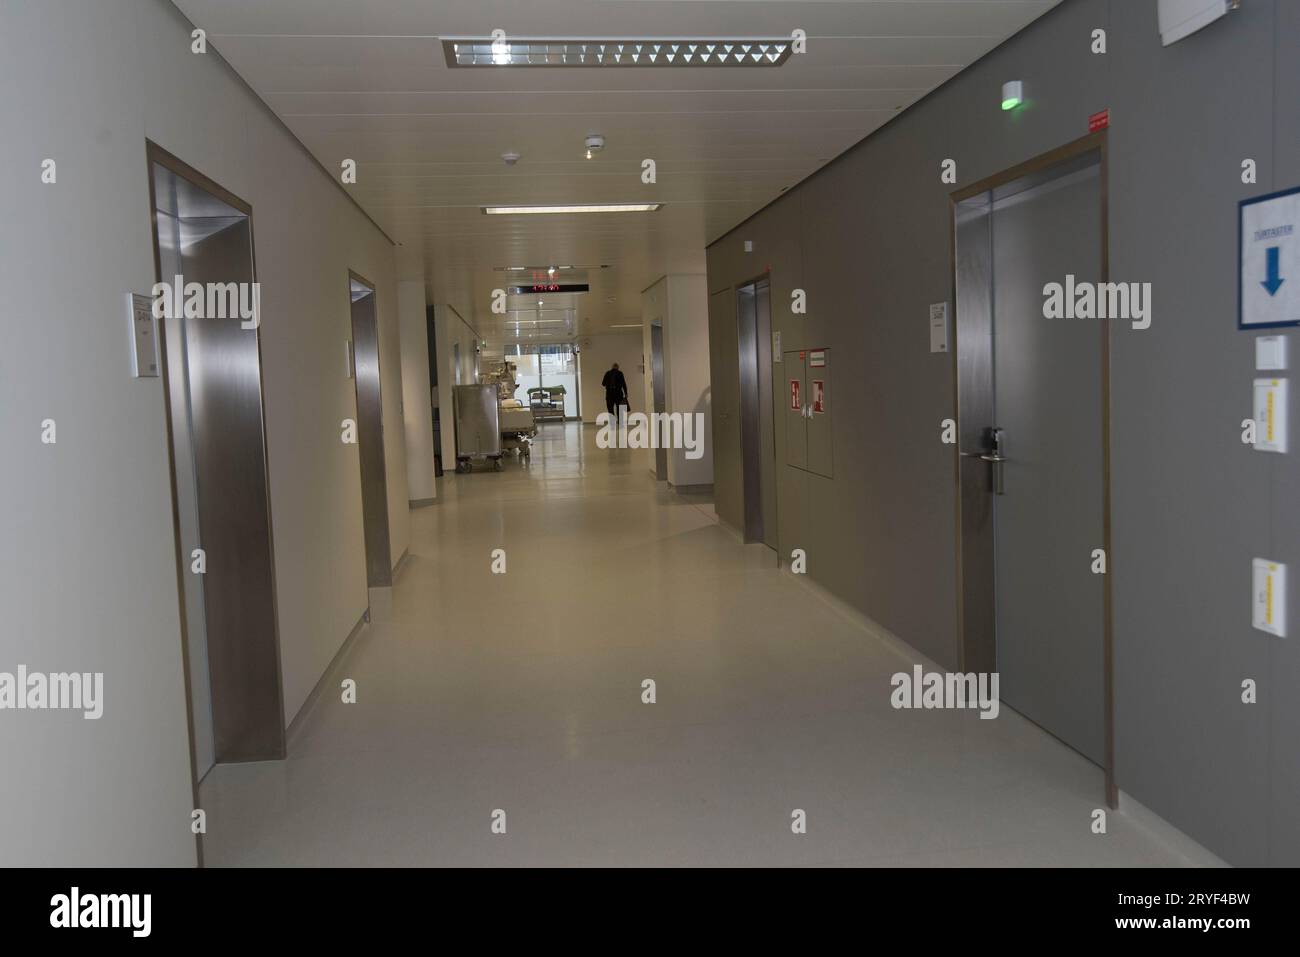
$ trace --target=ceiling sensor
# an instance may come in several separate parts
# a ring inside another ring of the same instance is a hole
[[[501,157],[507,166],[513,166],[518,162],[522,155],[517,152],[513,151],[508,151],[501,154]]]
[[[604,137],[598,134],[593,134],[586,137],[585,144],[586,150],[585,155],[587,159],[592,159],[595,154],[603,150],[605,143]]]

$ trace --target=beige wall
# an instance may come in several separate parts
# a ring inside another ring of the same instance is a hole
[[[0,278],[8,289],[22,289],[40,328],[0,356],[0,420],[12,463],[0,472],[0,498],[23,506],[4,509],[0,601],[10,617],[0,636],[0,669],[103,671],[105,712],[98,722],[61,712],[30,712],[0,719],[4,785],[0,790],[0,860],[7,864],[193,865],[196,847],[189,825],[192,797],[168,450],[161,380],[130,378],[125,295],[150,292],[154,277],[145,142],[148,137],[251,204],[262,315],[261,343],[286,720],[292,718],[367,606],[357,448],[340,442],[340,421],[356,415],[353,382],[345,376],[344,343],[350,335],[348,268],[367,276],[377,286],[393,558],[410,540],[399,397],[401,393],[393,248],[217,55],[190,53],[190,24],[165,0],[0,3],[0,127],[25,131],[6,145],[11,172],[0,180],[7,233],[23,237],[0,255]],[[38,428],[45,417],[57,420],[57,445],[41,445]],[[57,160],[57,184],[40,184],[40,163],[46,157]]]
[[[584,422],[594,422],[598,413],[606,411],[604,390],[601,384],[605,372],[609,370],[614,362],[618,362],[627,382],[630,411],[644,411],[645,377],[642,371],[642,335],[638,329],[624,332],[587,336],[580,339],[582,416]]]
[[[684,449],[669,449],[667,460],[668,482],[673,485],[708,485],[713,483],[712,409],[708,306],[705,275],[671,275],[663,278],[642,293],[642,315],[647,350],[649,339],[648,327],[653,322],[662,321],[666,410],[670,413],[701,413],[703,417],[703,454],[698,459],[688,459]]]
[[[398,285],[398,304],[402,344],[401,357],[408,495],[413,502],[427,501],[436,497],[435,464],[434,459],[430,373],[428,358],[428,328],[424,281],[402,281]]]

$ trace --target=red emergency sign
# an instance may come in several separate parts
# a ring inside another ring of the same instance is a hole
[[[801,402],[800,391],[801,385],[800,380],[794,379],[790,379],[790,408],[793,410],[801,410]]]
[[[825,413],[825,397],[824,380],[813,380],[812,381],[812,413]]]

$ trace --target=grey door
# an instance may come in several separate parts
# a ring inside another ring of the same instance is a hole
[[[1104,761],[1103,640],[1104,636],[1103,577],[1092,572],[1092,550],[1103,545],[1102,320],[1043,318],[1044,286],[1074,276],[1076,283],[1100,281],[1101,207],[1097,165],[994,199],[991,216],[993,349],[992,356],[993,426],[1003,430],[1002,494],[994,496],[996,650],[1002,700],[1095,762]]]
[[[368,587],[386,587],[392,585],[385,458],[384,452],[378,333],[374,289],[354,276],[350,283],[357,414],[357,440],[359,451]]]

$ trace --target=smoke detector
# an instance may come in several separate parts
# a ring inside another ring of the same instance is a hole
[[[585,144],[585,155],[587,159],[592,159],[595,154],[603,150],[605,143],[604,137],[598,134],[593,134],[586,137]]]
[[[515,151],[507,151],[500,155],[506,165],[511,166],[515,165],[521,157],[521,154]]]

